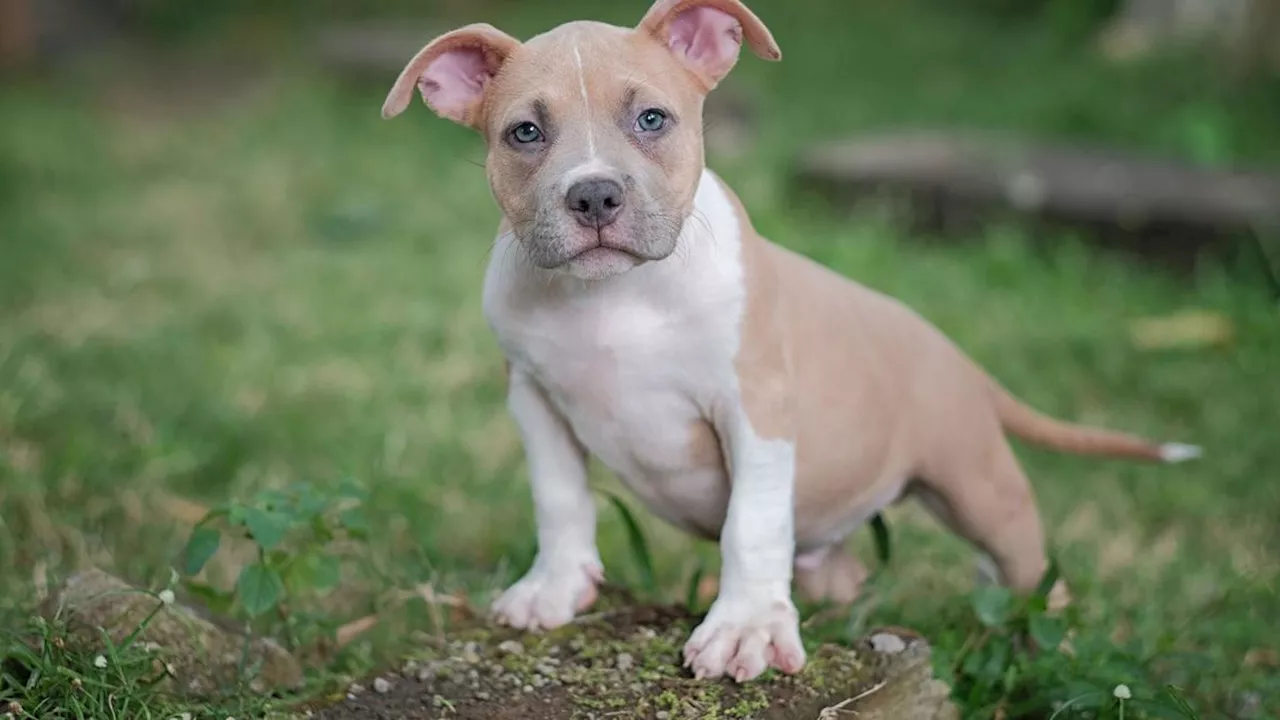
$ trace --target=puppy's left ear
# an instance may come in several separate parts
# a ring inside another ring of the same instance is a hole
[[[476,23],[444,34],[431,41],[410,60],[395,82],[382,108],[382,117],[389,119],[403,112],[409,104],[414,88],[418,88],[425,103],[440,116],[466,126],[480,129],[483,102],[488,86],[507,60],[522,45],[518,40],[488,24]]]
[[[709,92],[726,76],[736,63],[743,41],[760,58],[777,61],[781,59],[781,51],[767,27],[754,13],[738,0],[657,0],[638,25],[637,30],[648,34],[667,46],[678,59],[701,80]]]

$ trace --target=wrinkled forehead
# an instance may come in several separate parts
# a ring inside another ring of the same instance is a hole
[[[651,38],[628,29],[590,21],[581,21],[564,25],[529,40],[511,57],[493,86],[488,125],[491,131],[499,131],[511,123],[529,120],[537,121],[539,115],[548,115],[552,121],[607,120],[613,111],[618,111],[635,102],[664,105],[679,110],[697,100],[698,94],[682,68],[666,48]]]

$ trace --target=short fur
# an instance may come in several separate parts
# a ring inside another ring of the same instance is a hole
[[[486,140],[488,181],[504,217],[484,283],[484,310],[508,362],[508,406],[524,442],[536,515],[538,551],[534,564],[493,606],[500,621],[530,629],[561,626],[592,602],[604,572],[595,546],[595,505],[587,484],[586,455],[598,456],[657,515],[695,535],[720,542],[723,561],[718,598],[685,647],[685,660],[699,677],[755,678],[769,666],[796,673],[806,662],[790,588],[793,580],[809,595],[851,601],[865,572],[855,559],[839,550],[845,539],[879,510],[905,496],[916,496],[941,520],[993,560],[1002,581],[1018,591],[1031,591],[1046,569],[1043,532],[1030,486],[1005,438],[1005,431],[1059,450],[1171,461],[1194,456],[1197,450],[1064,423],[1039,414],[1016,401],[935,328],[903,305],[759,236],[733,191],[704,166],[701,123],[702,100],[735,64],[741,42],[765,59],[782,57],[765,25],[737,0],[659,0],[633,30],[591,22],[569,23],[522,43],[488,25],[471,25],[434,40],[409,63],[388,96],[384,116],[403,112],[415,87],[438,114],[480,130]],[[572,188],[587,180],[615,187],[609,219],[588,222],[565,202]]]

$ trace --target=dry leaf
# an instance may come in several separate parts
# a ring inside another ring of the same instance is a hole
[[[1247,667],[1268,667],[1273,668],[1280,667],[1280,653],[1273,649],[1267,648],[1255,648],[1248,651],[1243,658],[1243,664]]]
[[[1174,348],[1203,347],[1229,344],[1234,336],[1234,326],[1230,319],[1219,313],[1208,311],[1188,311],[1165,317],[1140,319],[1131,324],[1131,338],[1136,347],[1146,350],[1153,350]]]

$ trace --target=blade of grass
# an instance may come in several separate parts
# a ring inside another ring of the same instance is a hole
[[[653,568],[652,557],[648,547],[646,538],[633,514],[622,499],[611,493],[605,493],[621,518],[625,528],[631,553],[636,564],[640,577],[640,587],[646,594],[651,596],[657,592],[657,585]]]

